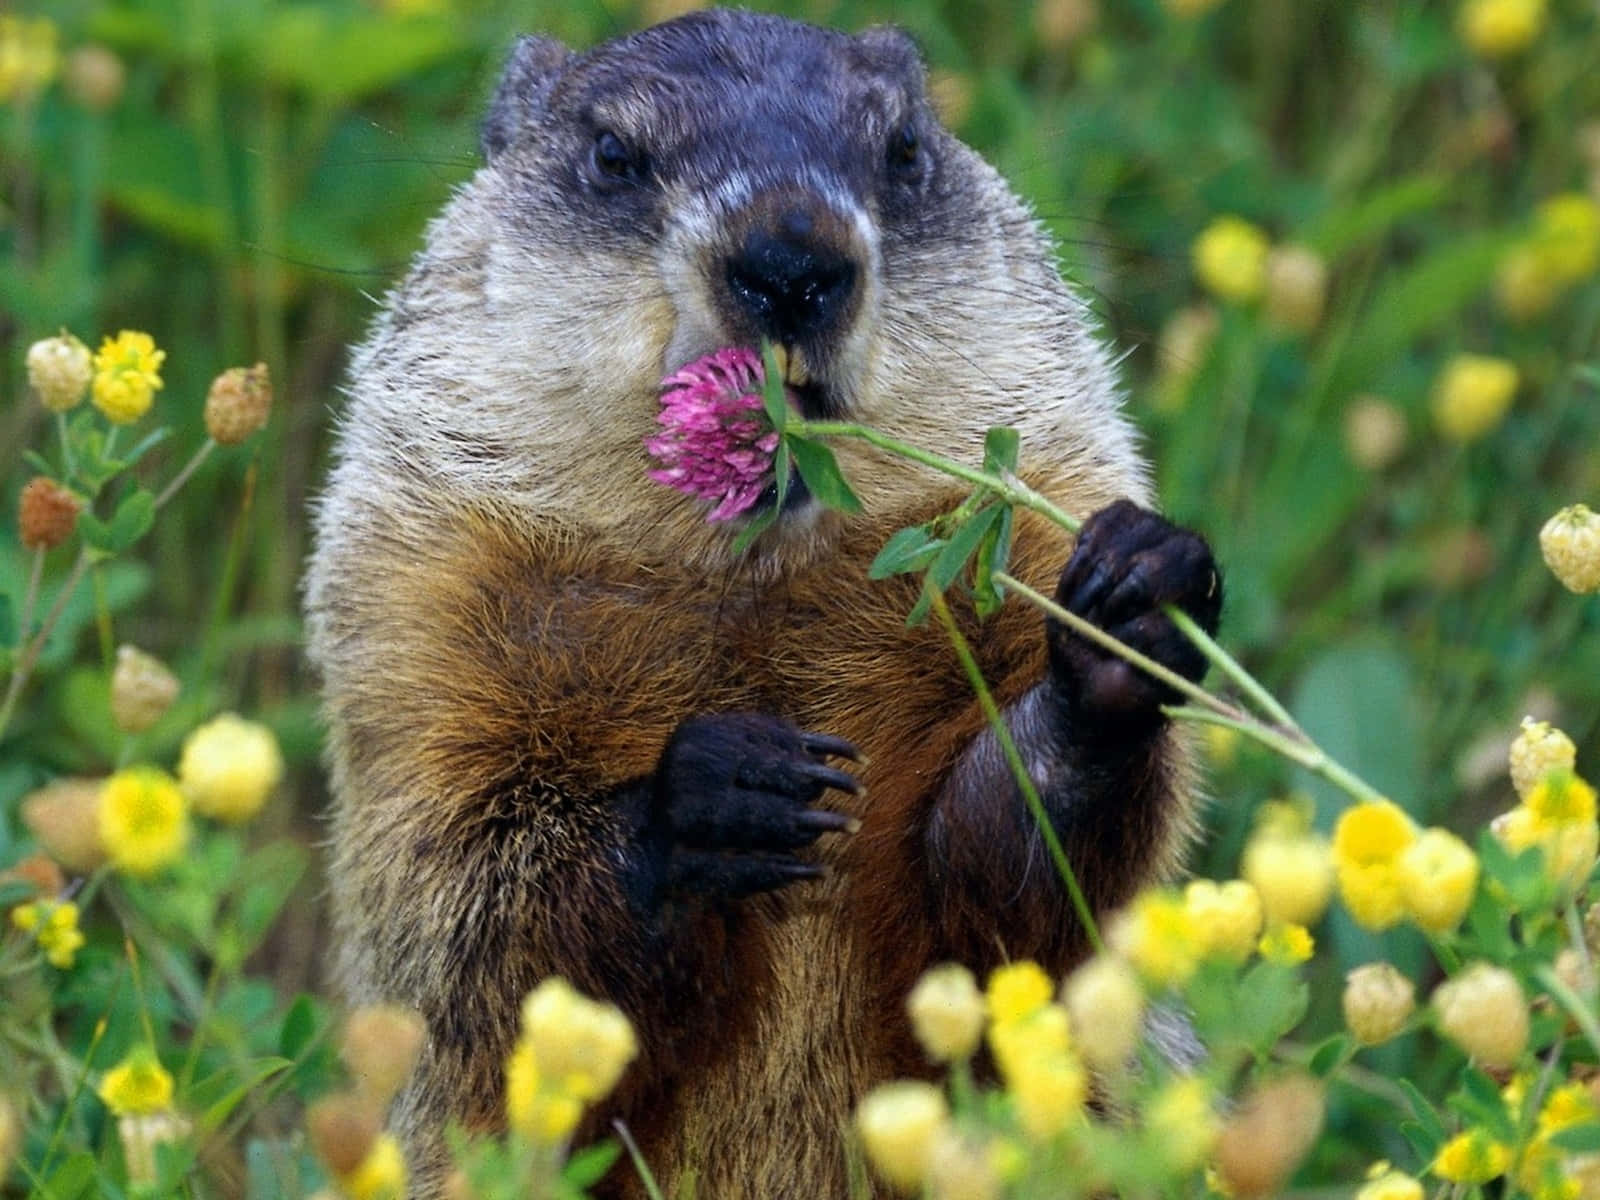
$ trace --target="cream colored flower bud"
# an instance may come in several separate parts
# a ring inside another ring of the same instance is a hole
[[[985,1017],[985,1003],[971,972],[963,966],[951,963],[932,968],[923,975],[908,996],[907,1008],[917,1040],[934,1062],[964,1061],[975,1051],[982,1036]]]
[[[179,680],[161,661],[131,645],[124,644],[119,649],[112,676],[110,704],[114,723],[125,733],[140,733],[154,725],[169,709],[179,693]]]
[[[540,1073],[577,1100],[589,1102],[609,1094],[639,1050],[633,1028],[622,1012],[610,1004],[594,1001],[578,993],[564,978],[552,977],[542,982],[525,1000],[522,1009],[524,1037],[532,1049]]]
[[[1526,1046],[1529,1034],[1529,1015],[1527,1001],[1515,977],[1505,969],[1485,963],[1478,963],[1438,987],[1431,998],[1439,1029],[1483,1066],[1505,1069],[1515,1065]]]
[[[1310,333],[1320,323],[1324,310],[1327,288],[1327,266],[1321,255],[1308,247],[1297,245],[1282,245],[1272,249],[1267,256],[1264,312],[1269,320],[1280,327],[1297,333]]]
[[[1524,716],[1519,733],[1509,748],[1509,765],[1511,780],[1518,795],[1525,798],[1550,770],[1573,770],[1575,766],[1575,745],[1565,733],[1544,721],[1536,721],[1532,716]]]
[[[1385,1169],[1371,1174],[1368,1181],[1356,1193],[1355,1200],[1423,1200],[1424,1192],[1420,1182],[1413,1177],[1402,1172]]]
[[[1346,412],[1344,424],[1345,445],[1352,460],[1364,470],[1375,472],[1381,471],[1395,461],[1405,449],[1409,436],[1409,426],[1404,414],[1388,400],[1375,396],[1360,396],[1354,401]]]
[[[994,1161],[995,1156],[990,1146],[960,1133],[949,1123],[938,1128],[932,1137],[927,1160],[927,1189],[930,1200],[1000,1200],[1003,1184]]]
[[[263,724],[246,720],[233,713],[223,713],[192,731],[185,739],[178,764],[178,779],[186,798],[198,813],[229,823],[241,823],[256,815],[283,776],[284,764],[274,733]]]
[[[1388,962],[1373,962],[1358,967],[1348,973],[1342,999],[1345,1022],[1354,1038],[1363,1046],[1377,1046],[1400,1032],[1415,1008],[1415,987],[1412,981]]]
[[[359,1090],[381,1108],[396,1095],[413,1068],[426,1033],[422,1017],[412,1010],[391,1006],[372,1006],[355,1009],[347,1017],[340,1046],[341,1054]]]
[[[121,59],[109,48],[98,44],[88,44],[73,50],[66,58],[63,82],[68,93],[79,106],[94,112],[103,112],[115,106],[122,96],[126,80],[126,69]]]
[[[949,1120],[949,1111],[943,1093],[934,1085],[918,1081],[897,1081],[876,1087],[861,1100],[856,1113],[856,1127],[869,1162],[893,1187],[905,1194],[915,1194],[926,1182],[932,1145]]]
[[[1253,885],[1261,899],[1267,925],[1294,924],[1310,927],[1321,917],[1328,904],[1334,884],[1334,868],[1329,845],[1322,836],[1310,833],[1290,834],[1264,830],[1249,840],[1242,858],[1241,875]]]
[[[231,445],[241,443],[264,426],[269,416],[272,400],[272,391],[268,368],[263,362],[249,368],[235,367],[223,372],[212,383],[205,402],[204,421],[208,433],[218,444]]]
[[[1600,590],[1600,514],[1593,513],[1585,504],[1575,504],[1562,509],[1546,522],[1539,535],[1541,552],[1546,564],[1567,589],[1578,594],[1586,594]]]
[[[99,832],[99,810],[102,779],[67,778],[55,781],[25,797],[21,805],[21,819],[46,852],[66,869],[78,874],[89,874],[106,861],[107,854]]]
[[[118,1132],[130,1184],[148,1186],[158,1181],[157,1147],[163,1145],[177,1145],[193,1135],[193,1125],[187,1118],[169,1111],[150,1114],[121,1116],[118,1120]]]
[[[1316,1142],[1324,1117],[1322,1087],[1307,1075],[1291,1075],[1263,1082],[1251,1091],[1228,1120],[1215,1147],[1214,1162],[1230,1196],[1241,1198],[1268,1196],[1279,1192]]]
[[[27,351],[26,364],[30,385],[44,407],[54,412],[65,412],[80,403],[87,393],[93,374],[92,356],[87,346],[74,336],[63,330],[59,336],[34,342]]]
[[[1098,1073],[1111,1074],[1125,1070],[1130,1063],[1141,1033],[1145,1002],[1143,990],[1135,973],[1123,959],[1101,954],[1078,968],[1066,982],[1063,996],[1076,1046],[1084,1060]]]
[[[353,1172],[365,1161],[381,1133],[382,1125],[380,1114],[368,1098],[352,1093],[341,1093],[315,1102],[306,1111],[306,1121],[310,1142],[318,1156],[336,1176],[346,1176]]]
[[[1204,955],[1242,963],[1254,950],[1263,926],[1263,908],[1261,899],[1253,885],[1243,880],[1231,880],[1221,884],[1209,880],[1199,879],[1190,882],[1185,888],[1184,901],[1190,919],[1204,946]]]

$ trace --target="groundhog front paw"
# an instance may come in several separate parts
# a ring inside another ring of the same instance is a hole
[[[1222,582],[1207,542],[1199,535],[1127,500],[1120,500],[1092,515],[1085,523],[1057,586],[1056,602],[1189,680],[1199,681],[1207,667],[1205,658],[1161,610],[1171,603],[1190,615],[1208,632],[1215,632],[1222,604]],[[1155,717],[1158,706],[1178,699],[1175,692],[1128,662],[1105,651],[1053,619],[1046,624],[1054,678],[1077,715],[1112,721]]]
[[[786,721],[758,714],[717,714],[692,718],[679,725],[665,748],[655,778],[656,824],[668,891],[737,898],[820,876],[822,868],[795,855],[825,833],[854,831],[855,818],[813,806],[828,788],[859,794],[861,787],[854,777],[825,763],[829,756],[859,759],[858,750],[843,739],[802,731]]]

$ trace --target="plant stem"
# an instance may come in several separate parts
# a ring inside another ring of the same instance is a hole
[[[1176,627],[1243,691],[1265,714],[1284,729],[1301,736],[1303,732],[1290,714],[1272,694],[1226,651],[1189,615],[1173,605],[1166,605],[1163,610]]]
[[[158,495],[154,502],[156,509],[161,509],[185,483],[205,460],[216,446],[216,442],[208,436],[206,440],[191,458]]]
[[[66,415],[64,411],[58,411],[55,417],[58,436],[61,446],[65,475],[70,480],[76,469],[69,441]]]
[[[90,563],[90,550],[85,546],[81,551],[68,577],[63,583],[54,603],[44,619],[37,634],[25,645],[11,675],[4,698],[0,703],[0,738],[4,733],[14,712],[21,692],[36,663],[45,641],[59,620],[70,598]]]
[[[19,652],[26,643],[41,582],[46,551],[41,545],[35,550],[31,565],[29,581],[23,599],[18,624],[16,645]]]
[[[1027,771],[1003,715],[999,709],[966,640],[959,631],[942,593],[925,583],[925,593],[945,629],[991,728],[1000,744],[1008,764],[1045,843],[1093,949],[1098,953],[1105,949],[1091,910],[1032,779]]]
[[[1562,981],[1549,964],[1541,964],[1533,970],[1535,977],[1576,1023],[1595,1051],[1600,1052],[1600,1024],[1591,1008]]]
[[[613,1120],[612,1124],[638,1173],[650,1200],[663,1200],[663,1195],[627,1125],[620,1118]]]
[[[1001,476],[977,469],[893,438],[868,427],[846,422],[790,419],[785,431],[808,437],[854,437],[880,448],[992,491],[1008,501],[1040,513],[1075,534],[1081,527],[1081,521],[1056,505],[1012,475]]]
[[[1162,710],[1171,718],[1218,725],[1238,731],[1326,780],[1358,801],[1376,802],[1388,799],[1382,793],[1343,767],[1303,735],[1290,735],[1241,713],[1242,719],[1231,718],[1206,709],[1183,706],[1169,706]]]

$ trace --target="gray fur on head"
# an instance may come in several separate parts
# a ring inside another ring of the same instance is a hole
[[[517,40],[497,87],[482,125],[481,146],[486,159],[492,161],[515,141],[518,131],[544,100],[572,56],[571,50],[555,39],[533,36],[522,36]]]

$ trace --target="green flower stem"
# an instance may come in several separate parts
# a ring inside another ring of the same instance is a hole
[[[20,652],[27,640],[41,583],[46,549],[42,546],[35,549],[30,569],[29,581],[23,597],[18,623],[16,648]]]
[[[0,737],[4,736],[22,690],[36,663],[45,641],[58,622],[69,600],[90,564],[90,550],[86,545],[80,552],[67,578],[63,583],[54,603],[44,619],[37,634],[25,645],[11,675],[4,698],[0,702]]]
[[[1583,965],[1586,978],[1594,979],[1594,966],[1593,957],[1590,952],[1582,921],[1574,899],[1568,901],[1564,908],[1564,917],[1568,933],[1574,950]]]
[[[1534,969],[1535,977],[1576,1023],[1587,1039],[1595,1052],[1600,1053],[1600,1024],[1592,1008],[1559,978],[1549,964],[1541,964]]]
[[[925,583],[924,589],[934,611],[943,625],[987,719],[999,743],[1060,876],[1068,891],[1072,904],[1094,950],[1103,953],[1104,945],[1091,910],[1031,777],[1028,773],[1006,723],[986,683],[968,644],[956,625],[942,594]]]
[[[1163,710],[1169,717],[1232,728],[1321,777],[1358,801],[1375,802],[1387,800],[1383,794],[1333,760],[1318,746],[1301,735],[1290,735],[1243,714],[1241,719],[1224,716],[1207,708],[1184,706],[1169,706]]]
[[[1187,679],[1122,642],[1077,614],[1071,612],[1039,592],[1004,572],[996,571],[993,577],[997,584],[1014,591],[1049,615],[1100,646],[1144,671],[1194,701],[1233,721],[1242,722],[1249,720],[1247,713],[1219,699]]]
[[[1081,528],[1081,521],[1056,505],[1012,475],[998,476],[916,447],[867,427],[848,422],[814,421],[791,418],[783,432],[808,437],[854,437],[880,448],[994,492],[1009,502],[1040,513],[1074,534]]]
[[[214,439],[208,436],[206,440],[184,466],[163,489],[156,498],[154,504],[157,510],[164,506],[188,480],[199,466],[206,460],[217,444]]]
[[[55,416],[56,428],[61,448],[66,480],[70,480],[76,473],[76,469],[69,438],[65,411],[58,411]]]
[[[1270,718],[1283,728],[1297,735],[1304,736],[1303,732],[1286,709],[1250,673],[1219,645],[1187,613],[1169,604],[1163,610],[1177,628],[1192,642]]]
[[[119,972],[116,985],[108,999],[105,1013],[95,1024],[89,1044],[83,1056],[81,1069],[42,1157],[38,1171],[39,1176],[48,1178],[53,1160],[60,1146],[70,1116],[77,1110],[80,1097],[89,1080],[89,1069],[100,1043],[106,1032],[109,1018],[120,995],[123,977]]]
[[[650,1200],[664,1200],[663,1194],[627,1125],[620,1118],[613,1120],[612,1125],[637,1171]]]

